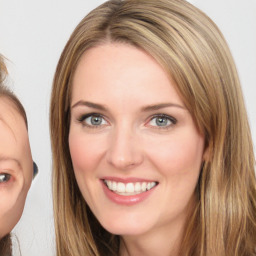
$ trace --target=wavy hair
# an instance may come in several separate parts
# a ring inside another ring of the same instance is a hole
[[[102,228],[91,212],[81,194],[75,179],[69,149],[68,141],[70,118],[70,104],[72,79],[78,63],[84,52],[93,47],[108,42],[128,43],[147,52],[160,64],[177,86],[177,90],[199,129],[205,136],[208,157],[202,168],[196,191],[198,201],[192,214],[187,221],[181,248],[180,255],[193,256],[242,256],[255,255],[256,239],[256,198],[255,161],[251,136],[239,80],[234,62],[225,40],[216,25],[202,12],[184,0],[110,0],[90,12],[77,26],[64,48],[57,66],[52,89],[50,112],[50,125],[53,161],[53,193],[57,256],[80,256],[84,255],[97,256],[118,255],[120,238],[111,234]]]

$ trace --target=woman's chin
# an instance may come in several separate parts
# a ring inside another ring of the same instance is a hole
[[[150,229],[149,225],[142,223],[133,223],[125,221],[120,222],[116,223],[118,222],[112,220],[112,222],[105,223],[101,223],[102,226],[109,232],[115,235],[126,236],[136,236],[141,235],[145,233]]]

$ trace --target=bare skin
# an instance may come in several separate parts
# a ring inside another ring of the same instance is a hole
[[[21,217],[24,207],[26,196],[32,181],[33,168],[33,164],[29,142],[27,129],[23,117],[21,116],[13,102],[1,95],[0,100],[0,142],[1,140],[0,149],[0,195],[1,199],[0,206],[0,239],[11,231]]]
[[[199,133],[188,110],[186,109],[173,84],[160,66],[153,58],[143,51],[130,45],[118,43],[108,43],[88,50],[82,57],[75,73],[73,83],[71,105],[71,119],[69,139],[69,146],[75,174],[78,184],[84,198],[103,227],[110,232],[122,236],[120,256],[135,256],[139,255],[156,256],[178,255],[179,248],[183,230],[189,210],[189,205],[193,203],[194,193],[200,171],[200,167],[204,158],[204,136]],[[149,186],[147,191],[143,191],[143,183]]]

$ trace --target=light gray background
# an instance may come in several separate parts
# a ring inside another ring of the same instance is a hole
[[[51,153],[49,135],[48,113],[51,87],[54,71],[61,52],[70,34],[81,19],[92,9],[105,1],[101,0],[46,0],[42,1],[30,0],[0,0],[0,52],[9,59],[8,66],[10,75],[9,84],[20,98],[25,107],[28,116],[30,139],[33,156],[39,167],[39,174],[33,182],[27,200],[23,216],[14,231],[19,241],[22,256],[54,256],[54,233],[51,194]],[[189,1],[207,13],[219,26],[227,40],[233,54],[239,73],[243,89],[253,136],[254,145],[256,145],[256,15],[256,0],[191,0]],[[20,255],[16,245],[15,255]]]

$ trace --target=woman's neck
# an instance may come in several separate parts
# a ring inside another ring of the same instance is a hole
[[[139,256],[143,255],[148,256],[180,256],[180,249],[183,239],[185,228],[190,217],[193,213],[195,209],[195,198],[192,198],[190,202],[187,207],[187,211],[185,211],[175,219],[167,225],[165,224],[159,225],[148,232],[142,234],[136,235],[127,235],[121,236],[120,243],[120,256]],[[167,223],[164,220],[163,223]]]

